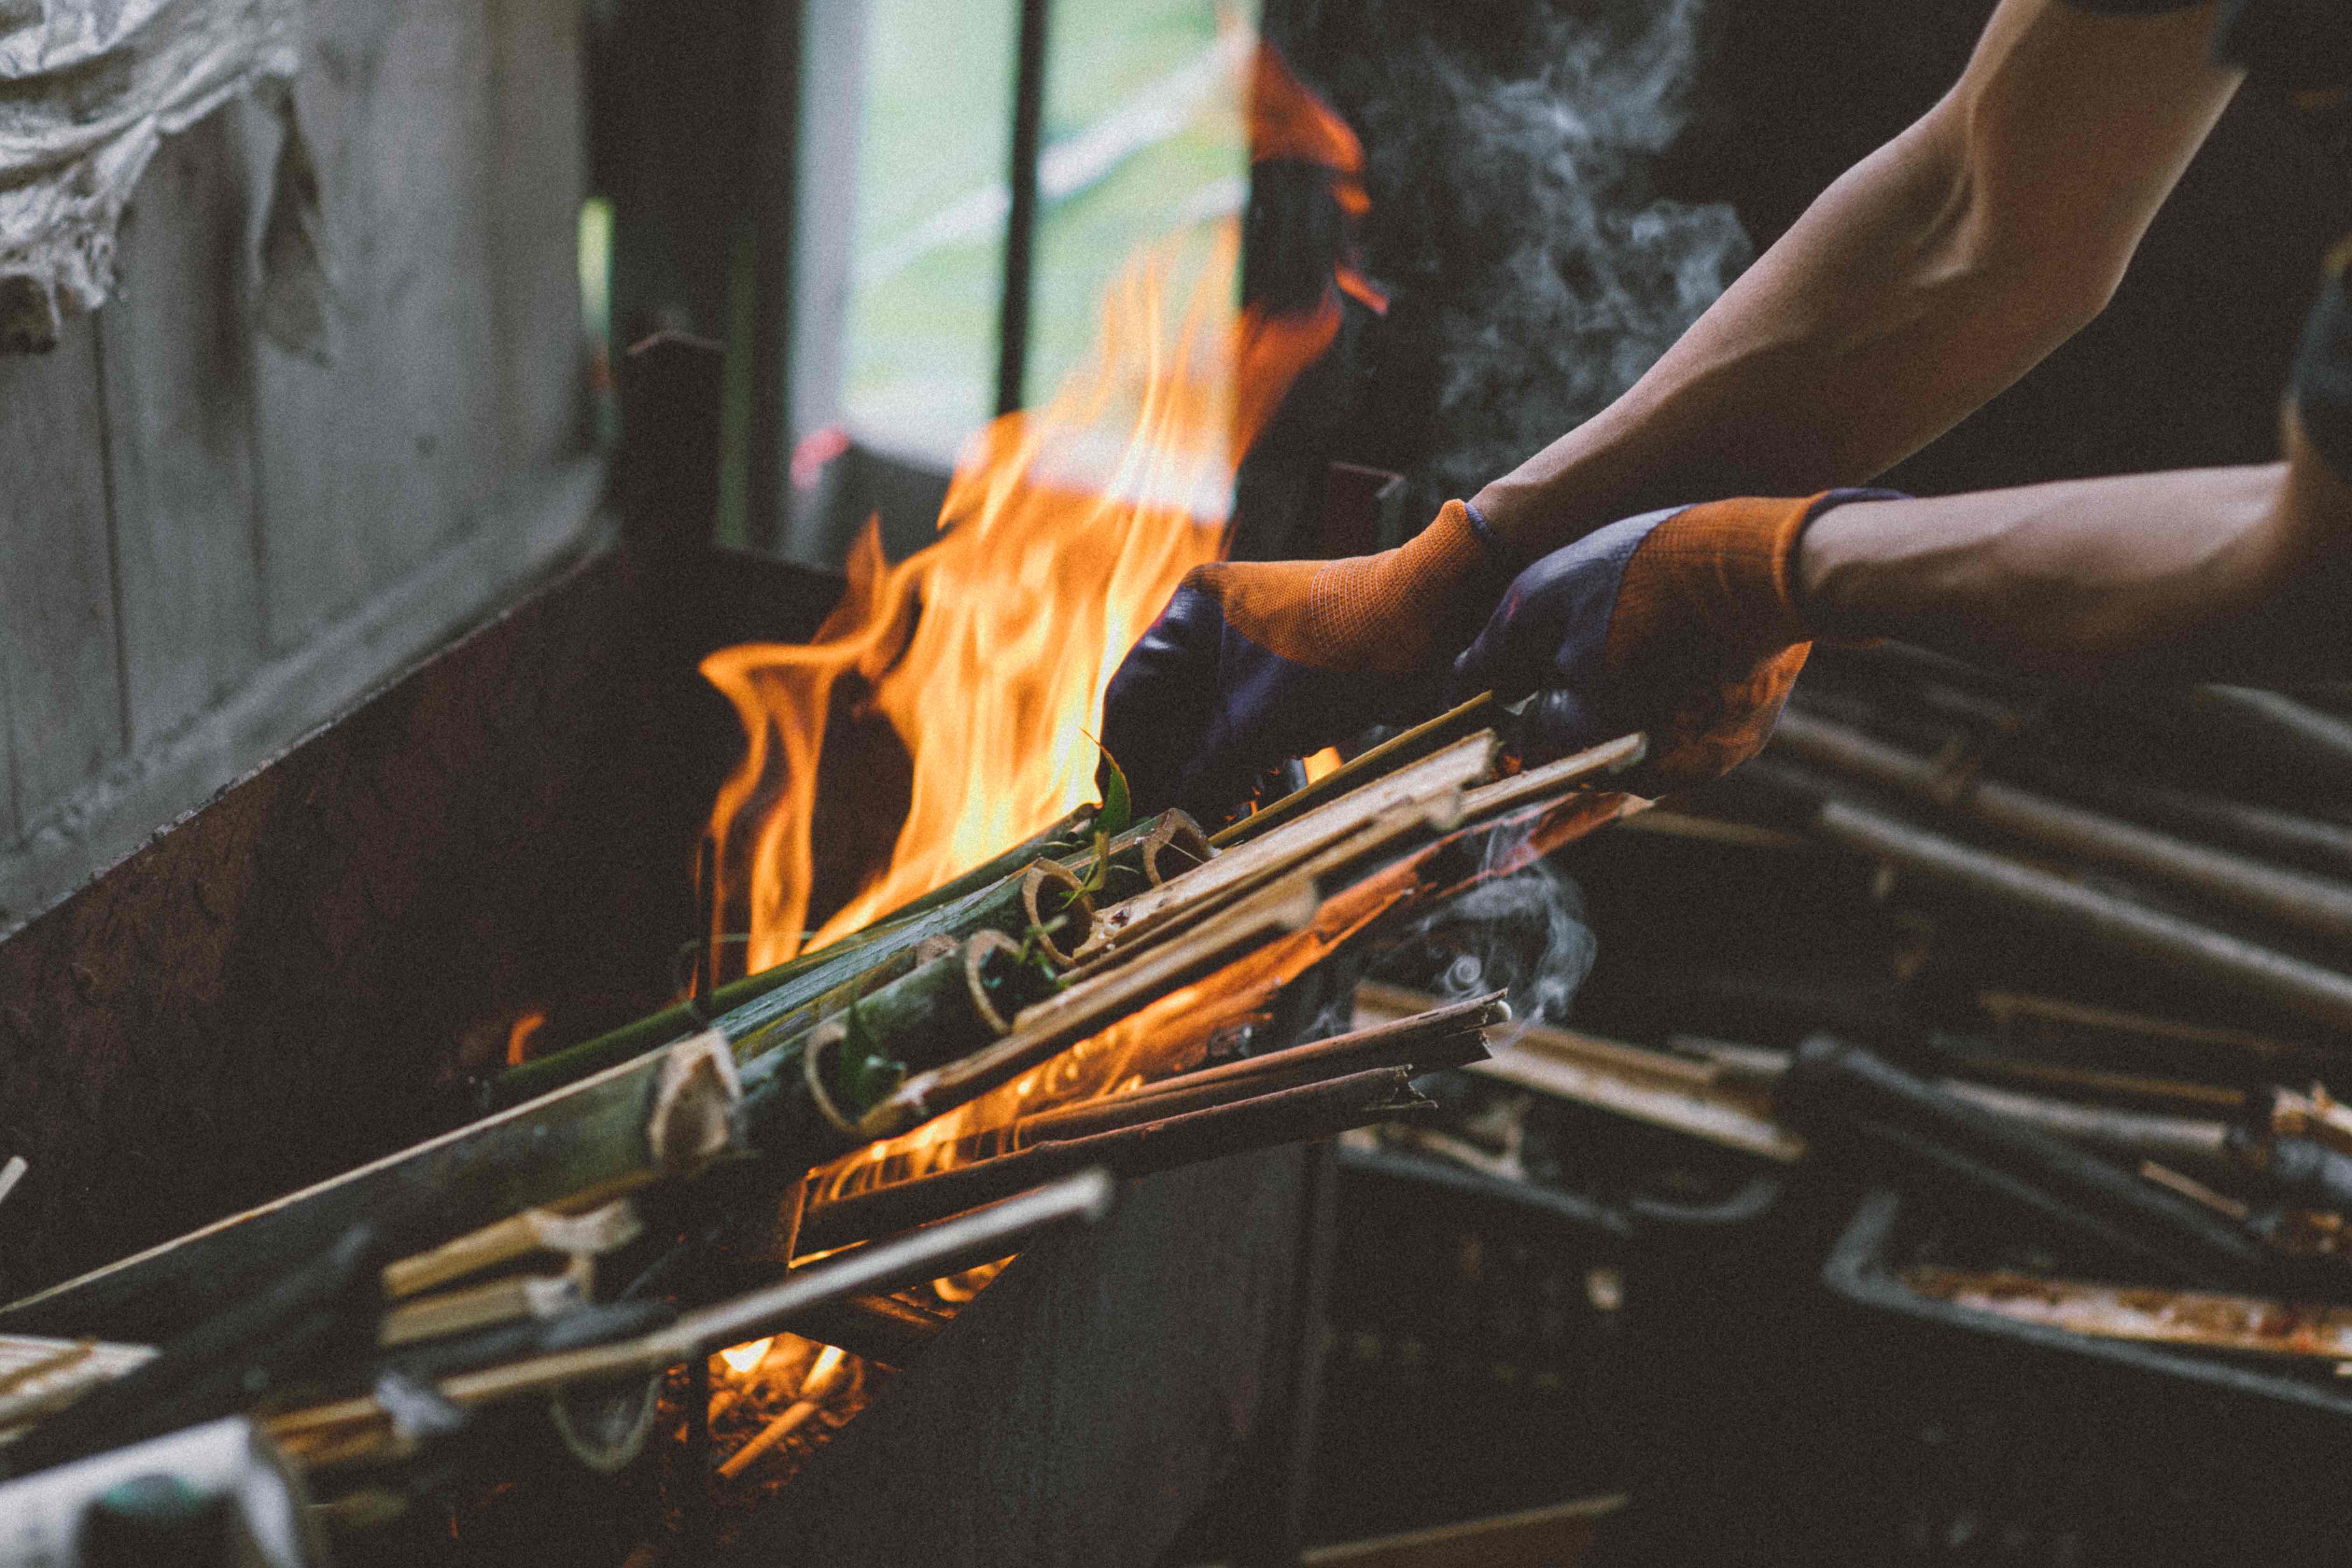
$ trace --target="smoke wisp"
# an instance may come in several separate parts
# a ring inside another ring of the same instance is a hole
[[[1411,27],[1404,6],[1383,7],[1388,20],[1419,35],[1379,61],[1377,80],[1358,81],[1374,196],[1370,259],[1377,273],[1435,316],[1421,326],[1438,362],[1417,486],[1425,502],[1472,492],[1601,408],[1631,384],[1720,293],[1753,253],[1731,207],[1661,198],[1652,191],[1651,168],[1687,120],[1704,0],[1611,0],[1602,5],[1529,6],[1513,16],[1515,37],[1498,39],[1484,16],[1475,37],[1445,36],[1442,23]]]

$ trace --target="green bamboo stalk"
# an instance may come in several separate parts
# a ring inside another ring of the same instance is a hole
[[[725,1032],[744,1060],[808,1026],[810,1004],[843,986],[879,984],[896,975],[887,966],[930,938],[960,940],[981,929],[997,929],[1018,938],[1039,918],[1030,910],[1023,879],[1039,858],[1013,858],[1042,844],[1060,854],[1047,858],[1087,881],[1098,862],[1091,839],[1074,845],[1072,822],[1091,823],[1091,808],[1080,808],[1054,827],[848,938],[719,988],[701,1012],[679,1004],[574,1047],[508,1070],[486,1087],[485,1111],[518,1104],[709,1026]],[[1136,825],[1106,842],[1101,896],[1090,898],[1087,910],[1181,870],[1208,850],[1197,825],[1181,812],[1170,812]],[[1055,935],[1056,951],[1069,952],[1086,933],[1073,930]],[[1066,911],[1058,908],[1041,911],[1046,920]]]

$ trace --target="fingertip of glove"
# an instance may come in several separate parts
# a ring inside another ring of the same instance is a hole
[[[1608,737],[1591,703],[1578,692],[1565,688],[1552,688],[1538,693],[1528,703],[1520,718],[1520,749],[1524,759],[1533,762],[1548,761],[1584,750]]]

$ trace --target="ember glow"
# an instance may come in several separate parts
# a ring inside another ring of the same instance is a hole
[[[827,714],[844,677],[859,682],[863,707],[891,723],[913,761],[909,811],[886,866],[804,942],[814,947],[856,930],[1094,799],[1101,693],[1120,659],[1189,569],[1222,552],[1238,462],[1294,379],[1335,337],[1341,290],[1376,301],[1369,284],[1343,269],[1314,310],[1288,316],[1236,308],[1239,221],[1230,218],[1180,232],[1134,256],[1106,294],[1097,347],[1043,406],[999,418],[972,438],[958,466],[932,545],[893,565],[871,520],[851,553],[848,593],[810,645],[741,645],[709,656],[702,673],[735,704],[750,745],[713,809],[721,926],[748,931],[747,969],[764,970],[801,951],[814,872],[810,836]],[[1261,47],[1244,83],[1257,155],[1301,160],[1328,169],[1344,211],[1361,212],[1360,147],[1343,122]]]

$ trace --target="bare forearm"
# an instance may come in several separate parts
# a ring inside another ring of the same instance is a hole
[[[1795,494],[1866,480],[1933,438],[2027,371],[2099,309],[2157,207],[2227,100],[2234,79],[2205,63],[2206,9],[2154,18],[2098,16],[2057,6],[2005,5],[1960,89],[1917,124],[1847,174],[1616,404],[1480,493],[1478,506],[1517,552],[1531,557],[1619,516],[1713,494]]]
[[[2062,676],[2115,674],[2194,679],[2318,678],[2340,673],[2346,659],[2345,588],[2352,584],[2352,489],[2307,450],[2290,421],[2290,462],[2266,466],[2129,476],[1937,499],[1858,504],[1830,510],[1805,534],[1796,570],[1809,619],[1828,635],[1895,637],[1980,662]]]

